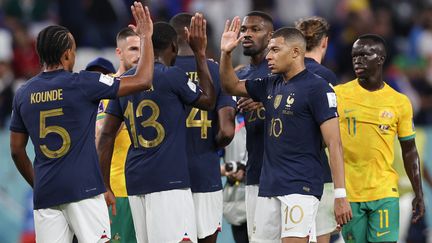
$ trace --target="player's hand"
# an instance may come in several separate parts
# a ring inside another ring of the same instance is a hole
[[[132,14],[135,20],[136,24],[136,26],[132,24],[128,26],[141,38],[146,37],[151,37],[153,33],[153,23],[151,17],[150,12],[147,6],[145,7],[144,8],[140,2],[134,2],[134,3],[131,7]]]
[[[423,217],[425,209],[423,197],[419,197],[417,196],[413,199],[412,204],[412,211],[413,215],[412,219],[412,223],[417,223],[418,220]]]
[[[191,48],[194,52],[194,53],[205,54],[207,46],[206,22],[206,21],[201,13],[195,13],[191,20],[190,26],[189,30],[186,26],[185,28],[185,32],[187,37],[187,40]]]
[[[228,172],[227,171],[226,176],[233,181],[241,181],[243,180],[245,175],[245,171],[242,169],[241,169],[234,173],[232,172]]]
[[[241,112],[245,111],[247,112],[258,109],[258,108],[263,107],[263,104],[260,102],[254,102],[253,99],[249,98],[241,97],[238,101],[237,103],[237,107]]]
[[[114,217],[116,214],[116,200],[114,195],[112,191],[108,189],[107,188],[107,192],[104,193],[105,200],[107,204],[108,208],[109,207],[111,206],[112,214]]]
[[[225,26],[224,31],[221,38],[221,50],[222,52],[231,53],[238,45],[243,37],[241,35],[239,38],[240,26],[241,26],[240,19],[237,15],[236,17],[232,20],[231,25],[229,20],[227,20]]]
[[[339,225],[343,226],[343,225],[348,223],[352,218],[352,213],[350,205],[346,197],[342,198],[335,198],[334,204],[334,208],[336,220]]]

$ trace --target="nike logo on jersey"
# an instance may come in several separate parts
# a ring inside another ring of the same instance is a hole
[[[384,232],[377,232],[377,237],[380,237],[389,233],[390,233],[390,231],[386,231]]]
[[[270,99],[268,100],[272,99],[273,96],[269,95],[268,95],[267,99]]]
[[[349,113],[354,111],[354,109],[344,109],[344,113]]]

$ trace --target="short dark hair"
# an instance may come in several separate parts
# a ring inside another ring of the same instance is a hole
[[[122,29],[117,33],[116,39],[117,43],[121,40],[123,40],[127,38],[128,37],[133,36],[137,36],[137,35],[131,28],[127,27]]]
[[[324,18],[316,16],[312,16],[314,17],[303,18],[296,21],[295,24],[296,28],[300,30],[303,34],[306,40],[306,51],[310,51],[317,47],[322,39],[323,38],[329,35],[328,34],[328,33],[330,26],[326,20]]]
[[[272,38],[283,37],[285,41],[294,40],[299,41],[304,48],[305,50],[306,48],[306,41],[301,31],[293,27],[284,27],[275,31],[272,37]]]
[[[386,52],[387,47],[386,40],[385,42],[384,38],[379,35],[375,34],[365,34],[358,37],[358,40],[369,40],[376,44],[381,45],[383,48],[384,56],[388,55],[387,54],[387,50]]]
[[[39,59],[41,64],[45,64],[49,66],[53,65],[60,64],[63,53],[67,50],[72,48],[73,42],[69,35],[70,31],[65,27],[57,25],[52,25],[47,27],[40,31],[37,37],[36,48]]]
[[[173,42],[177,43],[177,34],[173,27],[169,24],[165,22],[158,22],[154,24],[153,29],[152,41],[155,52],[164,50],[170,46]]]
[[[179,13],[174,16],[170,19],[169,23],[176,31],[178,35],[180,35],[184,33],[184,27],[188,27],[189,28],[193,15],[189,13],[183,12],[184,13]]]
[[[252,11],[245,15],[248,16],[255,16],[260,17],[265,20],[269,22],[273,28],[273,21],[272,17],[268,14],[264,12],[260,11]]]

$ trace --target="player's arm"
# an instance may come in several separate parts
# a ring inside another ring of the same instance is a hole
[[[11,156],[17,168],[21,174],[31,187],[33,187],[34,177],[34,172],[32,164],[26,152],[26,146],[28,142],[28,138],[29,138],[28,134],[24,133],[15,132],[11,131],[10,136],[10,142]]]
[[[412,204],[413,215],[412,222],[415,223],[421,218],[423,217],[425,208],[424,204],[420,168],[420,162],[418,153],[415,142],[415,139],[412,139],[404,141],[400,140],[400,143],[402,151],[402,156],[404,163],[405,170],[409,178],[415,194],[415,198],[413,199]]]
[[[120,77],[121,80],[117,96],[124,96],[138,91],[150,89],[152,85],[153,74],[154,70],[154,56],[152,40],[153,28],[153,23],[151,19],[150,13],[147,7],[143,8],[142,4],[136,1],[131,7],[132,12],[137,26],[129,25],[137,34],[140,38],[140,47],[142,51],[140,52],[140,56],[136,71],[134,75],[124,76]]]
[[[195,55],[197,71],[200,86],[202,91],[199,97],[192,105],[197,108],[205,110],[213,110],[215,106],[216,102],[216,97],[215,90],[208,66],[207,61],[206,54],[207,42],[206,25],[206,21],[201,14],[196,13],[191,20],[190,29],[185,28],[186,33],[188,42]]]
[[[112,206],[112,212],[114,216],[116,214],[115,201],[115,197],[111,189],[110,184],[110,174],[111,162],[115,139],[118,131],[121,126],[122,120],[114,115],[106,114],[103,125],[101,129],[99,139],[97,139],[97,152],[99,159],[105,186],[108,192],[104,195],[108,206]]]
[[[224,31],[221,38],[221,53],[220,66],[219,68],[221,84],[224,91],[230,95],[239,96],[249,97],[248,93],[246,89],[245,82],[240,81],[236,75],[234,68],[232,64],[232,52],[237,46],[242,38],[243,37],[238,37],[240,29],[240,19],[237,15],[230,24],[228,19],[227,20]]]
[[[352,217],[352,213],[351,208],[346,196],[345,186],[343,154],[341,139],[340,140],[339,122],[337,116],[324,122],[320,125],[320,129],[325,143],[328,147],[331,172],[334,183],[335,193],[335,214],[338,224],[342,225],[347,223]],[[340,195],[339,192],[343,192]]]
[[[235,112],[236,112],[234,108],[230,106],[226,106],[218,110],[218,126],[219,128],[215,138],[217,147],[222,148],[228,145],[232,140],[234,136],[235,132]]]
[[[253,110],[256,110],[262,107],[263,107],[263,103],[259,102],[255,102],[252,98],[249,98],[241,97],[237,103],[237,107],[240,111],[241,112],[249,112]]]

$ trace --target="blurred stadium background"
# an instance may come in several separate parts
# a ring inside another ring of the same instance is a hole
[[[178,12],[203,12],[208,20],[209,37],[208,56],[218,61],[218,45],[225,19],[238,15],[242,16],[253,9],[268,12],[273,16],[276,28],[292,24],[296,19],[307,16],[318,15],[326,18],[331,24],[330,43],[324,64],[334,70],[342,82],[346,82],[354,78],[351,61],[351,46],[356,37],[365,33],[375,33],[384,37],[387,42],[389,55],[385,67],[385,79],[392,87],[409,96],[413,105],[418,134],[417,143],[425,168],[432,172],[432,24],[432,0],[255,0],[155,0],[143,2],[150,7],[154,21],[166,21]],[[29,78],[41,71],[34,47],[36,34],[44,27],[50,24],[62,24],[71,30],[77,42],[78,50],[75,71],[81,70],[89,61],[98,56],[102,56],[112,61],[116,67],[118,63],[114,50],[116,32],[132,21],[129,7],[133,1],[125,0],[0,0],[0,243],[31,242],[33,228],[31,210],[31,189],[17,172],[10,157],[8,124],[10,117],[12,97],[17,88]],[[403,164],[399,154],[395,162],[395,167],[401,174],[400,185],[403,192],[401,199],[401,242],[405,242],[410,216],[410,185],[403,168]],[[229,227],[225,223],[223,232],[220,236],[218,242],[223,243],[233,242]],[[235,60],[238,65],[249,61],[238,52]],[[430,185],[424,183],[426,199],[430,199]],[[33,153],[31,144],[28,149],[32,157]],[[426,234],[425,230],[414,235]],[[421,242],[419,239],[410,242]]]

